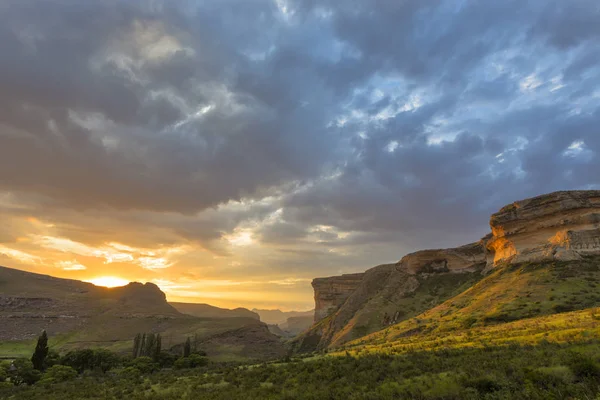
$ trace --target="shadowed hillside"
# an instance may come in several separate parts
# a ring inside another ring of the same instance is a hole
[[[258,314],[245,308],[227,309],[217,307],[206,304],[189,303],[173,302],[169,302],[169,304],[181,313],[202,318],[231,318],[235,317],[250,318],[260,320],[260,318]]]
[[[103,347],[118,351],[129,351],[134,336],[141,332],[161,333],[164,339],[163,347],[168,348],[180,345],[189,337],[194,338],[200,348],[203,342],[208,344],[213,336],[218,337],[220,342],[226,342],[229,334],[236,346],[211,346],[210,354],[216,358],[229,359],[260,358],[261,351],[267,356],[285,354],[285,350],[276,336],[272,335],[265,324],[260,322],[253,313],[246,310],[248,316],[237,316],[237,312],[229,318],[215,318],[214,313],[218,308],[207,308],[214,315],[201,318],[181,313],[167,303],[165,295],[155,284],[131,283],[123,287],[111,288],[98,287],[91,284],[73,280],[62,279],[0,267],[0,355],[19,355],[29,351],[31,341],[38,336],[41,330],[46,330],[53,339],[52,343],[56,350],[89,347]]]

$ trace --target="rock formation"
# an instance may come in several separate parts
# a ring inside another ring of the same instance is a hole
[[[396,265],[385,265],[373,268],[362,274],[354,274],[314,279],[313,284],[315,295],[315,325],[301,340],[299,347],[306,349],[327,347],[382,328],[384,324],[375,324],[367,318],[367,310],[378,315],[384,311],[382,321],[390,320],[390,315],[395,317],[404,310],[395,310],[389,305],[416,291],[429,277],[447,274],[478,274],[488,272],[500,264],[509,263],[536,262],[547,260],[573,261],[588,255],[600,254],[600,191],[562,191],[516,202],[506,206],[491,216],[490,223],[492,233],[477,242],[456,248],[418,251],[404,256]],[[365,332],[355,333],[359,327]]]
[[[403,270],[411,274],[422,273],[449,272],[455,272],[474,271],[477,267],[486,262],[485,247],[485,238],[477,242],[456,248],[431,250],[424,250],[409,254],[402,258],[397,264]]]
[[[364,275],[362,272],[355,274],[346,274],[339,276],[324,278],[317,278],[312,281],[312,285],[314,289],[315,307],[314,321],[317,322],[329,315],[333,311],[337,309],[359,285]]]
[[[570,191],[554,193],[516,202],[504,207],[498,212],[492,215],[490,222],[493,237],[486,243],[488,269],[501,262],[517,263],[531,261],[538,261],[550,259],[569,260],[579,259],[583,255],[600,253],[600,191]]]

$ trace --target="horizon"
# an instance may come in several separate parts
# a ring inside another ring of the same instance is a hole
[[[431,3],[424,1],[388,2],[308,2],[295,0],[151,2],[142,1],[85,3],[20,1],[1,8],[0,19],[0,213],[0,266],[114,287],[124,282],[153,282],[173,301],[208,304],[228,308],[306,310],[314,308],[312,278],[360,272],[419,250],[454,247],[475,241],[489,232],[489,216],[511,202],[560,190],[600,189],[600,66],[598,62],[600,30],[593,1],[566,8],[560,1]]]

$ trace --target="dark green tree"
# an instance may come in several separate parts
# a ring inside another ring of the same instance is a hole
[[[184,346],[183,357],[189,357],[191,353],[191,342],[189,336],[186,341]]]
[[[137,358],[140,354],[140,349],[142,337],[141,333],[139,333],[134,337],[132,356],[133,358]]]
[[[146,335],[146,337],[144,349],[143,356],[149,357],[153,357],[154,355],[155,339],[155,335],[151,333],[150,333]]]
[[[154,361],[159,361],[160,357],[161,350],[162,344],[162,339],[160,335],[161,334],[157,334],[155,340],[155,344],[153,358]]]
[[[137,356],[140,357],[144,356],[145,355],[144,353],[146,345],[146,335],[145,332],[142,336],[140,344],[140,349]]]
[[[49,352],[48,343],[48,339],[46,331],[44,330],[41,335],[38,339],[35,350],[31,358],[31,361],[35,369],[41,371],[44,367],[44,361]]]

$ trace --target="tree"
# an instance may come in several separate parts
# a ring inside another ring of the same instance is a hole
[[[79,350],[74,350],[70,351],[65,355],[61,359],[60,364],[69,366],[75,369],[78,373],[82,373],[86,370],[90,370],[93,369],[94,363],[94,351],[90,349],[83,349]]]
[[[140,350],[142,337],[141,333],[138,333],[135,337],[134,339],[133,346],[132,356],[134,359],[138,357],[140,354]]]
[[[44,361],[47,355],[49,350],[48,345],[48,339],[47,334],[45,330],[43,330],[41,335],[38,339],[35,350],[31,358],[31,361],[35,369],[41,371],[44,367]]]
[[[150,357],[143,356],[137,358],[130,362],[130,366],[135,368],[142,373],[151,373],[156,371],[159,369],[159,365],[153,361]]]
[[[137,357],[140,357],[145,355],[144,352],[146,344],[146,335],[145,332],[142,336],[140,343],[140,349],[138,354]]]
[[[155,345],[153,357],[154,361],[158,361],[160,358],[162,344],[162,340],[160,334],[157,334],[156,337],[155,341]]]
[[[191,353],[191,342],[189,336],[186,341],[184,346],[183,357],[189,357]]]
[[[145,347],[144,348],[143,356],[149,357],[153,357],[154,355],[155,339],[155,335],[151,333],[150,333],[146,335]]]

